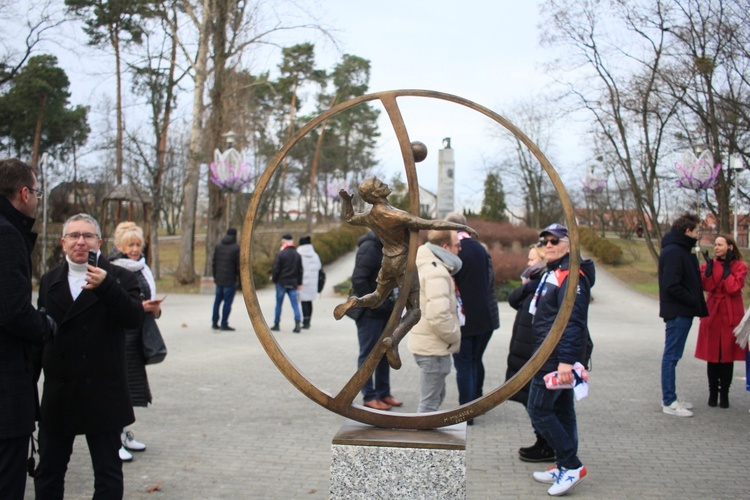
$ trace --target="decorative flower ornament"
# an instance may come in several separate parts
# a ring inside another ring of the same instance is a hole
[[[598,193],[602,192],[607,182],[599,176],[593,173],[593,169],[592,172],[585,177],[582,181],[584,193],[588,195],[598,194]]]
[[[697,158],[692,151],[686,151],[682,156],[681,161],[675,164],[678,176],[677,183],[678,187],[695,190],[707,189],[713,187],[716,182],[718,174],[721,168],[721,163],[714,165],[714,160],[712,154],[709,150],[704,150]]]
[[[220,188],[228,191],[235,192],[240,191],[243,187],[252,183],[252,176],[251,165],[244,161],[240,152],[233,148],[229,148],[228,150],[222,153],[217,148],[214,153],[214,161],[210,165],[210,180]]]

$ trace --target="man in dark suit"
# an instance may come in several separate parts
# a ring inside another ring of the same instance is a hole
[[[85,434],[91,456],[95,478],[94,498],[123,498],[122,463],[119,456],[121,430],[135,421],[126,379],[124,329],[141,327],[144,315],[137,278],[124,268],[110,265],[100,254],[101,232],[98,222],[86,213],[71,216],[63,227],[62,247],[66,257],[63,263],[43,276],[40,285],[38,305],[45,308],[60,326],[55,341],[45,344],[42,362],[44,377],[39,436],[40,460],[35,479],[36,499],[63,498],[65,473],[76,435]],[[95,252],[94,265],[88,264],[89,251]]]
[[[54,333],[55,324],[47,317],[33,308],[31,302],[31,255],[37,236],[31,229],[35,221],[33,217],[41,195],[34,172],[30,166],[17,159],[0,160],[0,284],[0,388],[0,486],[0,498],[15,500],[24,498],[26,483],[26,463],[28,455],[30,438],[35,429],[35,416],[38,410],[38,400],[32,358],[33,345],[40,345]]]

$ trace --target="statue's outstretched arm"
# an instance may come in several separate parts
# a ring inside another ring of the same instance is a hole
[[[465,225],[441,220],[429,220],[418,217],[408,213],[408,226],[410,229],[419,230],[423,229],[430,230],[446,230],[465,231],[471,234],[473,237],[478,238],[478,233],[473,229]]]

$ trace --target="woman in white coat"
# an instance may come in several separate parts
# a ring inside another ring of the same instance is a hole
[[[302,328],[309,329],[313,309],[312,302],[317,297],[318,291],[318,286],[319,272],[322,268],[322,264],[318,254],[315,251],[312,245],[310,236],[301,237],[296,251],[301,256],[303,269],[303,278],[301,288],[298,295],[302,308],[303,321]]]

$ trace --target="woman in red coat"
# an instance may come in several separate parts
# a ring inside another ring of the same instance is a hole
[[[708,259],[708,252],[704,252],[707,261],[701,266],[701,271],[703,290],[707,292],[707,303],[709,315],[701,319],[700,324],[695,356],[700,359],[707,361],[707,370],[709,389],[708,406],[715,407],[718,403],[721,408],[729,408],[728,394],[733,374],[733,362],[745,360],[745,351],[735,343],[733,331],[744,315],[744,307],[742,297],[742,291],[747,273],[747,266],[733,238],[727,235],[720,235],[715,240],[714,247],[715,259]]]

